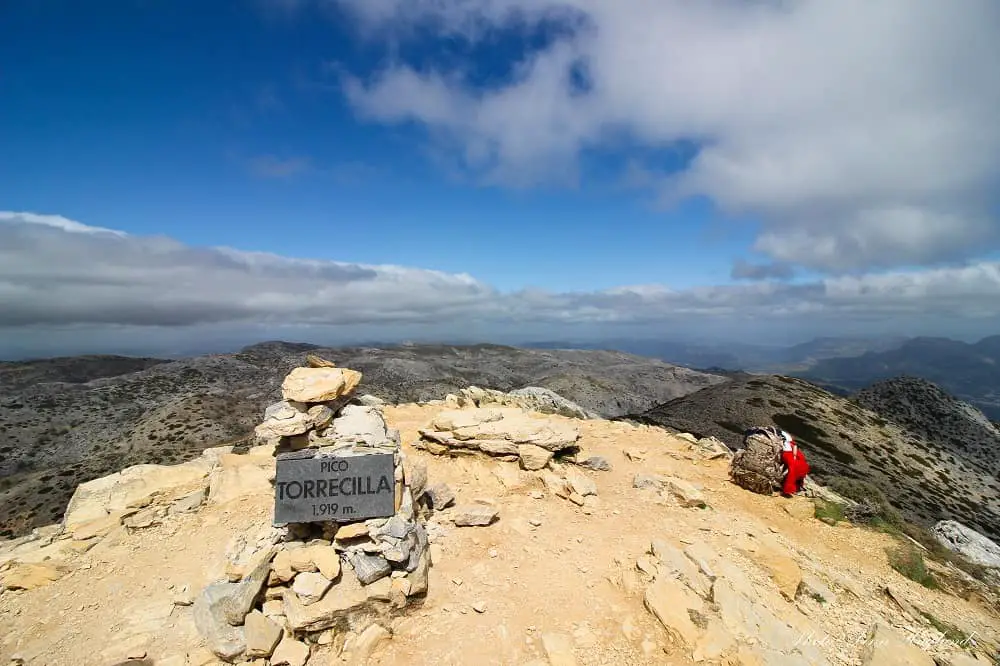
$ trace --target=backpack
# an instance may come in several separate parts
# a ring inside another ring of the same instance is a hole
[[[770,494],[775,490],[781,488],[785,474],[782,463],[783,436],[780,430],[773,427],[752,428],[744,432],[743,447],[736,451],[731,462],[729,474],[731,480],[741,487],[759,494]]]

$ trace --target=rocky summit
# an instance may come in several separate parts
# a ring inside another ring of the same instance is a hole
[[[632,422],[563,416],[487,402],[391,405],[357,394],[348,372],[302,372],[281,400],[259,410],[257,436],[245,445],[208,448],[193,460],[177,465],[137,465],[78,486],[62,520],[0,544],[0,662],[29,666],[216,666],[227,663],[263,666],[530,664],[536,666],[639,664],[730,666],[988,666],[1000,656],[1000,602],[996,590],[897,535],[816,517],[819,498],[839,502],[836,495],[812,482],[806,495],[789,498],[752,494],[728,482],[729,451],[719,439]],[[275,488],[283,460],[390,456],[397,499],[380,519],[274,524]],[[993,552],[966,527],[942,526],[939,537],[955,546]],[[921,567],[899,565],[900,550]],[[304,368],[330,368],[313,360]]]
[[[217,354],[174,360],[93,356],[0,363],[0,536],[15,536],[58,520],[77,485],[137,464],[172,464],[196,459],[205,448],[246,444],[266,407],[282,399],[300,403],[312,402],[308,380],[286,376],[296,367],[308,367],[307,356],[324,359],[351,372],[339,377],[346,387],[360,380],[359,391],[389,403],[431,401],[453,393],[458,400],[495,401],[563,415],[614,416],[638,411],[727,379],[671,365],[662,361],[607,351],[530,350],[494,345],[409,345],[326,349],[313,345],[273,342],[254,345],[232,354]]]

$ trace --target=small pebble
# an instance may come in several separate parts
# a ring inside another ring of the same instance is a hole
[[[486,607],[485,602],[481,601],[477,601],[479,602],[474,603],[472,607],[474,611],[481,614],[486,612]]]

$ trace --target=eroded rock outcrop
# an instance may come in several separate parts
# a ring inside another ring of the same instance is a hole
[[[933,531],[938,540],[946,547],[962,555],[974,563],[994,569],[1000,569],[1000,545],[976,531],[954,520],[945,520],[935,524]]]
[[[497,406],[504,407],[515,407],[540,413],[561,415],[569,418],[596,419],[601,416],[590,411],[546,388],[531,386],[505,392],[472,386],[461,390],[459,394],[449,394],[445,399],[445,405],[452,408]]]

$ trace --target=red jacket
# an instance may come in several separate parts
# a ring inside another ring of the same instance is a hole
[[[791,451],[783,451],[782,456],[782,460],[787,469],[785,481],[782,489],[783,493],[791,495],[797,492],[801,489],[802,482],[810,470],[810,468],[803,453],[793,443]]]

